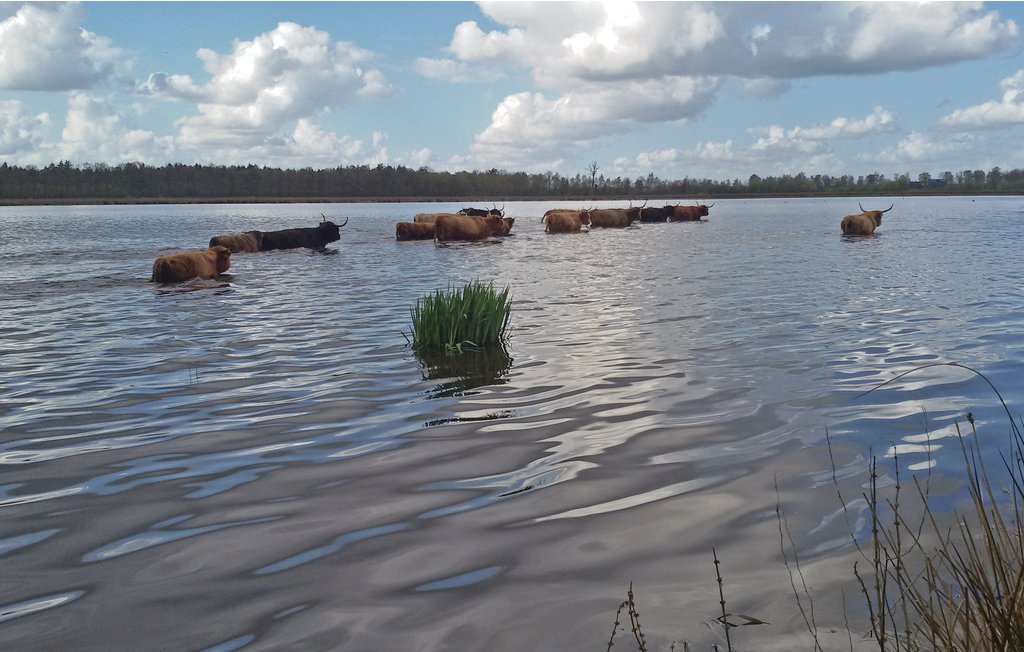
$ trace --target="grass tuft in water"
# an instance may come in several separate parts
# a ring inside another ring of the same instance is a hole
[[[500,291],[495,289],[492,283],[474,281],[461,288],[439,290],[420,299],[411,310],[412,345],[415,349],[460,353],[465,349],[479,349],[506,344],[508,336],[511,311],[510,290],[507,286]]]

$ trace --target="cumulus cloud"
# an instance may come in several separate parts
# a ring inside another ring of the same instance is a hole
[[[379,70],[364,67],[375,55],[348,42],[332,41],[328,33],[284,21],[273,30],[246,41],[235,41],[232,53],[222,55],[205,47],[197,52],[211,78],[204,84],[198,84],[188,75],[153,73],[135,88],[142,95],[198,103],[198,114],[178,120],[177,144],[186,149],[211,148],[226,155],[252,150],[255,157],[271,151],[285,151],[305,145],[311,148],[311,157],[319,156],[320,150],[308,136],[317,128],[310,119],[358,100],[382,97],[391,94],[394,89]],[[347,140],[332,134],[320,134],[343,153],[350,151],[357,141]]]
[[[131,116],[117,109],[108,98],[93,96],[83,92],[73,92],[69,97],[68,110],[61,136],[61,142],[48,148],[52,160],[64,159],[86,162],[119,162],[140,161],[148,163],[161,164],[173,159],[174,149],[171,139],[134,126]]]
[[[465,62],[451,59],[439,59],[419,57],[413,65],[414,71],[423,76],[430,79],[455,83],[464,83],[494,80],[504,76],[493,67],[483,66],[474,66]]]
[[[44,112],[33,116],[24,114],[21,103],[14,100],[0,101],[0,156],[15,156],[20,153],[31,152],[39,147],[45,134],[45,130],[49,124],[49,115]]]
[[[622,133],[642,123],[657,123],[685,120],[701,113],[712,99],[717,81],[678,77],[653,82],[595,83],[550,100],[540,93],[519,93],[506,97],[493,113],[490,125],[476,137],[472,149],[475,160],[483,167],[490,166],[536,168],[541,161],[547,164],[559,160],[567,153],[594,139],[616,133]]]
[[[940,119],[939,124],[944,127],[958,129],[992,129],[1024,124],[1024,69],[1002,80],[1003,95],[1000,100],[990,101],[977,105],[958,110]]]
[[[444,58],[419,61],[419,72],[434,79],[464,81],[469,71],[487,63],[495,69],[514,68],[529,70],[539,90],[506,96],[494,111],[490,125],[475,137],[471,158],[507,166],[538,166],[558,161],[567,150],[644,123],[692,119],[711,106],[721,88],[738,88],[742,96],[765,98],[786,93],[793,79],[829,75],[852,75],[916,69],[979,58],[1019,45],[1019,26],[978,2],[942,3],[913,6],[903,3],[666,3],[612,1],[588,3],[481,2],[480,8],[496,27],[482,27],[479,21],[465,21],[455,28]],[[856,138],[896,130],[895,116],[880,109],[864,119],[838,118],[830,124],[798,129],[801,133],[763,134],[755,146],[763,151],[786,149],[818,157],[833,156],[824,141]],[[688,99],[664,100],[657,89],[678,87],[683,81],[701,90]],[[651,91],[643,101],[633,102],[630,88]],[[724,85],[724,78],[740,79],[739,87]]]
[[[736,175],[736,170],[756,171],[761,174],[793,174],[810,170],[823,173],[840,173],[845,171],[843,162],[833,148],[833,142],[864,138],[893,131],[896,126],[895,115],[882,107],[876,107],[871,114],[863,118],[838,117],[826,125],[784,127],[777,125],[750,128],[751,143],[742,147],[730,139],[724,142],[702,141],[689,148],[672,148],[640,153],[633,157],[621,157],[615,161],[615,170],[627,174],[644,174],[653,169],[678,176],[725,177]]]
[[[956,168],[960,165],[958,161],[974,158],[977,153],[977,139],[967,133],[962,133],[951,136],[947,134],[939,135],[927,132],[914,131],[901,139],[892,147],[885,149],[871,159],[896,165],[911,164],[922,164]]]
[[[823,140],[859,138],[893,131],[896,127],[895,115],[881,107],[875,107],[873,113],[865,118],[854,121],[844,117],[837,117],[828,125],[809,127],[796,127],[787,134],[789,138],[807,140]]]
[[[63,91],[88,88],[110,76],[116,69],[122,51],[112,46],[109,40],[80,28],[80,5],[39,3],[23,5],[15,14],[0,22],[0,89],[14,90]]]
[[[650,78],[674,73],[672,65],[701,51],[725,34],[721,19],[711,9],[692,3],[642,3],[610,1],[601,3],[481,3],[481,9],[496,22],[512,25],[507,31],[493,30],[485,33],[474,20],[457,26],[448,49],[460,60],[502,62],[531,68],[535,79],[544,86],[557,87],[569,80],[585,81]]]
[[[978,58],[1016,46],[1020,41],[1019,26],[978,2],[911,4],[903,2],[842,3],[719,3],[715,4],[607,2],[601,3],[527,3],[483,2],[481,8],[488,17],[507,28],[484,31],[474,20],[457,26],[447,50],[461,61],[491,61],[530,68],[537,83],[555,88],[580,80],[651,79],[667,75],[728,76],[787,79],[810,76],[910,70]]]

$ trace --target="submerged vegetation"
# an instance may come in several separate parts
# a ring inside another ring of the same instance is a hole
[[[487,347],[502,346],[507,342],[511,312],[510,289],[496,290],[492,284],[474,281],[461,288],[451,288],[437,291],[420,299],[410,311],[412,335],[411,343],[418,353],[460,353],[465,349],[482,349]]]

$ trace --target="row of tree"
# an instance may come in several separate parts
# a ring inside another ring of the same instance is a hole
[[[751,176],[746,180],[721,180],[686,178],[679,180],[663,180],[651,173],[644,177],[605,177],[593,162],[586,172],[571,177],[551,172],[532,174],[499,170],[451,172],[383,165],[328,168],[281,169],[272,167],[169,164],[155,167],[140,163],[74,165],[68,160],[42,167],[0,164],[0,201],[40,200],[235,199],[271,200],[369,198],[521,198],[571,197],[576,198],[684,196],[775,195],[911,194],[917,192],[961,194],[987,192],[1024,193],[1024,170],[967,170],[943,173],[935,178],[923,172],[914,179],[908,174],[850,176],[813,175]]]

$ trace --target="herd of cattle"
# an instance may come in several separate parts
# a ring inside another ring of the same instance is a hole
[[[348,220],[338,226],[321,214],[323,220],[316,228],[299,228],[274,231],[254,231],[212,237],[206,250],[161,256],[154,263],[151,281],[165,283],[179,282],[195,278],[215,278],[230,268],[230,254],[297,248],[323,249],[326,244],[340,240],[340,229]],[[473,241],[509,235],[516,218],[505,217],[503,209],[493,207],[489,209],[465,208],[456,213],[418,213],[412,222],[397,222],[396,227],[396,240]],[[546,233],[576,233],[586,228],[625,228],[638,221],[642,223],[700,221],[715,204],[669,205],[658,208],[648,208],[645,201],[644,206],[606,209],[551,209],[542,218]],[[862,213],[843,217],[840,225],[843,235],[870,235],[881,223],[883,214],[893,209],[866,211],[858,204]]]
[[[396,227],[396,240],[430,240],[441,241],[485,239],[491,237],[508,235],[516,218],[505,217],[503,210],[495,208],[489,209],[464,208],[457,213],[417,213],[412,222],[397,222]],[[646,201],[643,206],[637,207],[602,209],[553,209],[546,212],[542,218],[546,233],[568,233],[579,232],[585,227],[596,228],[625,228],[636,222],[697,221],[709,214],[708,209],[714,205],[698,204],[694,206],[670,205],[659,208],[646,208]]]
[[[330,222],[321,214],[323,221],[315,228],[299,228],[271,231],[249,231],[243,233],[211,237],[206,250],[161,256],[154,262],[151,280],[155,282],[170,283],[185,281],[195,278],[215,278],[230,268],[230,254],[298,248],[323,249],[327,244],[340,240],[340,228],[347,224],[348,218],[340,225]]]

